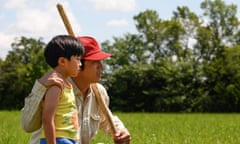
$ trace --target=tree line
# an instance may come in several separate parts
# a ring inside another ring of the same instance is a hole
[[[121,37],[114,37],[112,42],[107,40],[100,44],[103,50],[113,54],[112,58],[103,61],[105,67],[102,82],[107,88],[111,101],[110,107],[116,111],[133,112],[137,111],[152,112],[240,112],[240,24],[237,14],[237,6],[233,4],[227,4],[221,0],[206,0],[201,3],[202,15],[197,15],[185,6],[177,8],[170,19],[165,20],[160,18],[156,10],[148,10],[141,12],[133,17],[138,33],[127,33]],[[12,43],[12,49],[8,54],[5,60],[0,60],[0,109],[20,109],[23,105],[24,99],[29,93],[36,79],[42,76],[49,68],[45,62],[43,56],[43,49],[46,45],[41,38],[37,39],[29,38],[22,36]]]

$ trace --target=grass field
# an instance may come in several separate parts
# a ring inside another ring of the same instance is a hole
[[[240,144],[240,114],[176,114],[168,113],[170,114],[162,113],[114,113],[123,121],[125,125],[129,130],[132,136],[132,140],[131,144]],[[30,134],[26,133],[21,129],[20,124],[20,111],[0,111],[0,144],[28,144],[29,142]],[[100,131],[99,131],[98,135],[93,139],[91,144],[103,143],[106,144],[112,144],[112,139],[107,135]]]

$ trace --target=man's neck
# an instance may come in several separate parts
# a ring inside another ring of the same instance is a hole
[[[84,80],[77,77],[75,77],[71,79],[73,80],[73,81],[76,85],[83,95],[84,99],[85,99],[88,93],[88,91],[90,87],[90,83],[86,81],[84,81]]]

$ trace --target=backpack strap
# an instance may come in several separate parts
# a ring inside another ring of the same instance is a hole
[[[106,117],[106,118],[110,125],[111,131],[115,134],[117,131],[115,127],[111,116],[112,116],[111,112],[110,111],[108,107],[107,109],[107,106],[104,101],[97,87],[97,84],[95,83],[90,85],[92,85],[92,88],[95,95],[97,103],[98,103],[100,109]]]

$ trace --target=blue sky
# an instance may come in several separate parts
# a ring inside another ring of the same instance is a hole
[[[65,28],[57,10],[56,5],[57,3],[61,3],[64,7],[76,35],[90,35],[96,38],[100,42],[107,40],[111,40],[113,36],[122,37],[127,33],[136,33],[135,25],[133,19],[134,16],[148,9],[157,11],[161,19],[167,19],[171,17],[174,10],[176,10],[177,6],[187,6],[192,11],[199,15],[203,14],[200,8],[200,3],[204,0],[0,0],[1,3],[0,8],[0,50],[0,58],[5,58],[7,53],[11,48],[10,44],[14,42],[14,38],[18,38],[21,36],[36,38],[42,37],[46,43],[54,36],[60,34],[67,34]],[[240,5],[236,1],[238,0],[225,0],[226,4],[232,3]],[[238,9],[238,17],[240,18],[239,13]]]

